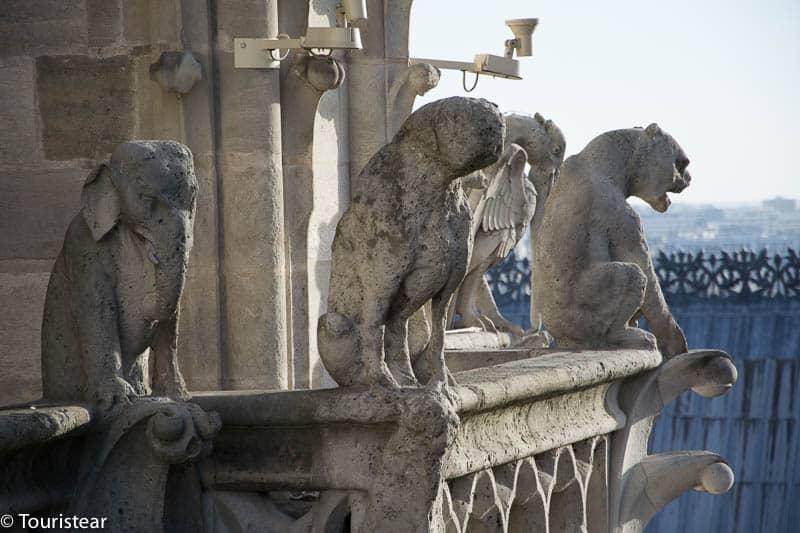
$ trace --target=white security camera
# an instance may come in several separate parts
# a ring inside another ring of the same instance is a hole
[[[410,58],[410,64],[416,64],[427,63],[439,69],[461,70],[463,87],[466,92],[470,92],[475,89],[480,75],[488,75],[501,78],[518,80],[522,79],[520,74],[519,61],[514,58],[514,53],[520,57],[533,55],[532,35],[538,23],[538,18],[505,20],[506,24],[516,37],[505,41],[505,56],[498,56],[490,54],[477,54],[472,63],[456,61],[415,58]],[[475,81],[471,88],[467,88],[466,77],[466,72],[475,73]]]
[[[367,19],[367,11],[366,0],[344,0],[343,3],[344,10],[348,21],[353,22],[359,22]]]
[[[509,58],[513,57],[515,49],[517,57],[525,57],[532,56],[533,52],[533,44],[532,35],[538,23],[538,18],[529,18],[525,19],[516,19],[506,20],[505,24],[510,28],[516,38],[506,41],[505,52],[505,56]]]

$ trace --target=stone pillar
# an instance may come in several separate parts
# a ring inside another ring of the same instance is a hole
[[[320,100],[327,90],[338,89],[345,77],[344,68],[335,58],[313,57],[303,50],[294,50],[281,64],[283,175],[284,182],[287,289],[287,310],[290,384],[294,388],[309,388],[312,384],[311,337],[316,335],[316,319],[312,320],[309,307],[309,271],[312,267],[308,251],[309,223],[314,206],[314,184],[313,160],[315,124]],[[309,18],[308,3],[282,0],[280,4],[280,31],[294,37],[305,34]]]
[[[183,125],[183,142],[192,150],[199,191],[197,199],[194,240],[181,307],[181,319],[178,351],[182,370],[190,390],[216,390],[223,386],[221,372],[224,354],[220,327],[222,306],[220,290],[222,279],[219,262],[220,238],[218,222],[221,215],[218,202],[219,184],[217,172],[218,167],[215,122],[216,105],[214,50],[210,22],[213,16],[206,2],[181,0],[181,12],[183,49],[192,53],[202,66],[202,78],[188,93],[180,96]]]
[[[308,388],[311,384],[310,335],[316,335],[316,331],[310,327],[308,290],[309,280],[308,234],[309,222],[314,205],[314,184],[313,161],[314,127],[319,102],[325,91],[338,88],[344,77],[344,69],[334,58],[309,56],[305,51],[294,51],[283,63],[281,69],[281,84],[284,96],[282,101],[283,167],[286,204],[285,218],[287,257],[286,265],[289,283],[287,305],[291,310],[288,317],[291,325],[289,346],[293,386]]]
[[[222,319],[224,360],[221,367],[223,388],[287,388],[288,380],[283,194],[279,70],[234,69],[233,37],[256,37],[278,34],[277,0],[216,0],[216,44],[219,90],[219,108],[218,112],[220,173],[220,224],[223,315]]]
[[[392,129],[398,118],[392,118],[392,87],[409,69],[408,58],[409,54],[408,37],[411,7],[413,0],[368,0],[368,19],[358,25],[362,33],[363,50],[351,52],[348,56],[349,95],[351,102],[359,102],[350,109],[350,140],[351,184],[358,175],[371,156],[390,139],[394,132]]]

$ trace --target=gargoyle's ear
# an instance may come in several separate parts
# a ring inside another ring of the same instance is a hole
[[[545,123],[545,120],[543,116],[537,112],[534,115],[534,119],[542,125],[546,124]]]
[[[645,130],[645,132],[651,139],[656,137],[656,136],[661,134],[662,132],[660,128],[657,123],[651,123]]]
[[[85,220],[91,231],[94,240],[98,241],[110,231],[117,223],[120,213],[120,204],[119,195],[111,179],[111,169],[104,163],[90,173],[82,189],[82,212]]]

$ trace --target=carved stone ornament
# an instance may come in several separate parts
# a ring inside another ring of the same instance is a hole
[[[670,204],[668,193],[679,193],[689,185],[691,178],[686,168],[690,162],[677,142],[654,123],[647,127],[607,132],[594,139],[578,154],[567,159],[551,192],[539,233],[533,241],[533,269],[537,277],[548,282],[533,284],[533,297],[543,317],[544,325],[561,347],[593,348],[652,348],[657,346],[666,357],[687,351],[686,339],[666,304],[653,267],[640,219],[625,198],[636,195],[660,212],[666,211]],[[653,334],[634,326],[639,316],[645,316]]]
[[[212,439],[220,431],[221,423],[218,414],[204,412],[198,405],[156,398],[140,398],[125,408],[110,424],[88,437],[85,445],[75,494],[70,504],[70,513],[79,516],[100,516],[109,518],[106,526],[109,531],[146,531],[156,533],[169,530],[165,525],[165,507],[168,503],[167,489],[171,466],[195,462],[211,453]],[[167,512],[173,518],[183,515],[180,495]]]
[[[647,455],[647,443],[655,418],[665,406],[683,392],[690,389],[701,396],[711,398],[726,394],[737,381],[738,373],[729,355],[717,350],[694,350],[666,360],[661,366],[626,383],[620,393],[620,402],[628,417],[626,426],[615,434],[611,451],[610,471],[613,477],[610,482],[609,499],[614,533],[641,533],[649,520],[668,503],[691,488],[715,494],[725,493],[733,485],[734,475],[726,460],[718,455],[707,451],[672,452]]]
[[[132,398],[149,394],[153,390],[156,394],[179,399],[189,396],[178,365],[177,346],[179,308],[192,241],[197,187],[191,151],[182,144],[171,141],[134,141],[122,144],[115,150],[110,160],[91,172],[83,188],[81,212],[74,218],[67,231],[62,249],[54,265],[47,292],[42,329],[42,366],[44,397],[49,400],[91,403],[98,415],[104,416],[129,403]],[[152,381],[149,375],[148,357],[154,358]]]
[[[538,113],[533,116],[505,113],[507,131],[505,152],[498,162],[466,178],[483,182],[481,188],[473,188],[468,195],[474,219],[473,229],[474,247],[468,272],[458,291],[454,305],[455,318],[453,328],[480,327],[488,331],[502,331],[512,334],[518,342],[525,334],[522,328],[503,317],[498,309],[485,278],[485,273],[502,262],[513,250],[531,224],[532,239],[536,238],[540,221],[544,213],[546,201],[564,157],[565,141],[562,132],[551,120],[546,120]],[[529,172],[525,172],[526,162],[531,166]]]
[[[432,332],[424,359],[432,384],[443,385],[447,377],[443,351],[446,312],[450,297],[465,275],[470,251],[470,212],[459,178],[496,161],[502,150],[505,126],[497,107],[484,100],[454,97],[427,104],[412,114],[389,143],[374,155],[357,179],[351,204],[339,222],[333,244],[328,313],[319,318],[318,344],[322,360],[331,376],[341,385],[417,385],[419,381],[411,365],[407,335],[407,320],[428,300],[432,300]]]
[[[157,62],[150,65],[149,71],[151,80],[157,82],[164,90],[182,95],[188,94],[198,81],[202,80],[202,66],[190,51],[166,51],[161,54]]]

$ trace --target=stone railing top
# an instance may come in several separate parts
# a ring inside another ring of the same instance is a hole
[[[91,413],[85,406],[77,405],[33,405],[35,406],[16,407],[0,410],[0,453],[8,452],[28,446],[45,442],[87,426],[91,420]]]
[[[550,353],[490,367],[474,369],[454,374],[459,385],[451,388],[459,415],[498,408],[518,402],[562,394],[629,377],[658,366],[662,360],[659,352],[643,350],[582,351],[554,351]],[[298,426],[323,423],[384,423],[396,421],[400,414],[397,406],[368,391],[348,389],[321,389],[288,391],[224,391],[195,393],[192,399],[204,409],[218,412],[225,425],[252,426]]]
[[[625,378],[656,367],[662,362],[662,356],[657,351],[643,350],[606,350],[560,351],[553,352],[529,359],[524,359],[490,367],[470,370],[455,374],[459,385],[455,389],[459,402],[459,412],[464,413],[493,409],[524,400],[558,395]]]

